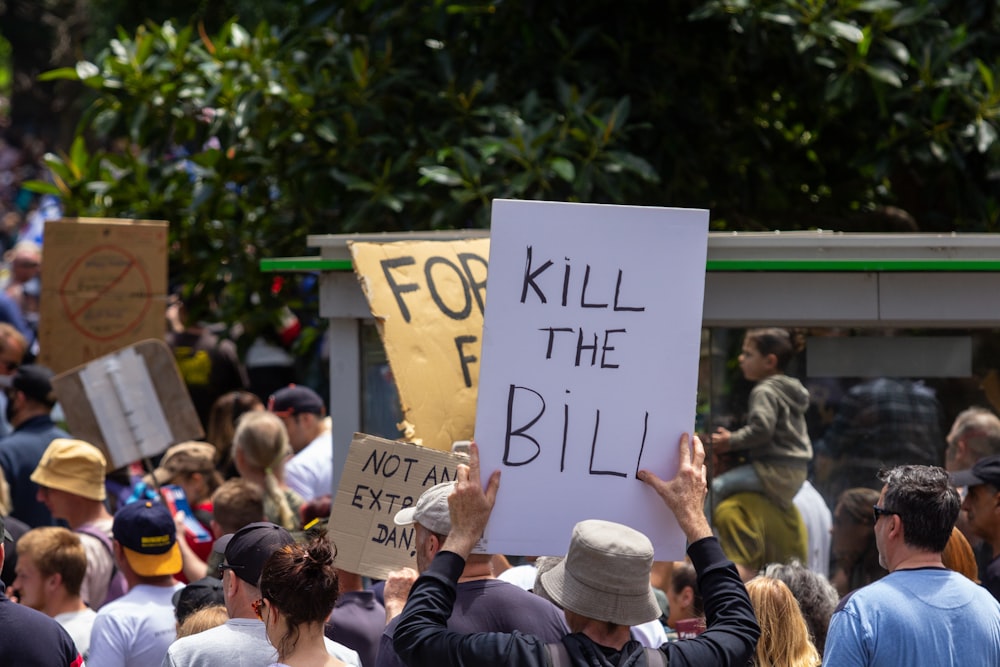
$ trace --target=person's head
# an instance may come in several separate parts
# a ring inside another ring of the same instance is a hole
[[[979,459],[970,469],[952,473],[951,480],[954,485],[967,487],[967,493],[960,507],[966,512],[969,528],[973,534],[992,544],[1000,540],[1000,454]]]
[[[12,587],[18,591],[21,603],[48,614],[50,605],[59,600],[79,597],[87,565],[87,556],[79,537],[67,528],[50,526],[34,528],[23,535],[17,542],[18,559],[16,569],[16,577]]]
[[[164,504],[145,500],[138,500],[121,507],[114,517],[112,531],[116,549],[116,557],[128,580],[130,572],[137,580],[151,580],[171,577],[181,571],[182,563],[181,552],[176,540],[176,527],[170,512]]]
[[[612,626],[640,625],[660,617],[661,612],[650,583],[650,576],[653,560],[653,546],[645,535],[624,525],[600,520],[586,520],[578,523],[574,528],[566,557],[546,572],[539,574],[537,583],[546,597],[562,608],[571,632],[579,631],[587,619],[602,621]]]
[[[440,549],[451,528],[451,522],[448,498],[454,489],[455,481],[438,483],[425,490],[413,505],[399,510],[394,517],[394,523],[398,526],[414,526],[414,544],[416,548],[417,568],[419,572],[424,572]],[[483,554],[483,550],[477,545],[470,556],[470,560],[477,559]]]
[[[748,380],[755,381],[783,372],[787,365],[791,361],[794,350],[789,334],[786,330],[774,328],[750,329],[745,335],[741,353],[739,359],[741,369]]]
[[[39,275],[41,266],[42,250],[40,245],[30,240],[23,240],[16,243],[12,249],[5,254],[5,259],[10,263],[12,282],[22,284]]]
[[[178,639],[196,634],[224,624],[230,619],[225,604],[215,604],[198,609],[187,616],[183,623],[178,623],[177,634]]]
[[[963,411],[956,417],[946,438],[947,442],[946,463],[948,470],[955,471],[970,468],[980,459],[992,455],[1000,454],[1000,419],[990,410],[980,407],[972,407]]]
[[[880,494],[877,490],[861,487],[857,487],[844,490],[839,497],[833,512],[833,522],[831,530],[831,557],[836,562],[856,562],[866,550],[874,545],[872,506],[878,503]]]
[[[704,617],[703,602],[697,584],[697,573],[693,565],[687,562],[676,562],[673,566],[670,582],[665,591],[668,600],[669,612],[667,620],[667,625],[672,628],[676,628],[677,621],[694,618]]]
[[[206,438],[218,451],[217,463],[220,470],[228,466],[232,458],[232,444],[237,422],[244,413],[251,411],[264,409],[262,401],[253,393],[243,390],[235,390],[222,395],[214,403],[209,414]]]
[[[217,532],[217,537],[236,532],[248,524],[265,521],[263,497],[263,492],[260,486],[241,478],[234,478],[223,482],[212,496],[213,512],[213,531]]]
[[[325,537],[319,537],[312,540],[306,545],[294,544],[283,547],[271,555],[261,572],[260,583],[261,600],[258,607],[261,618],[265,623],[269,640],[278,651],[279,658],[289,655],[296,648],[302,625],[324,624],[335,604],[339,593],[339,584],[337,570],[333,563],[335,549]],[[309,590],[308,596],[302,593],[303,589]]]
[[[90,443],[78,439],[56,438],[49,444],[30,478],[39,488],[37,497],[49,510],[56,519],[68,519],[79,507],[102,502],[106,499],[106,460],[100,449]]]
[[[310,388],[292,384],[275,392],[268,398],[267,409],[281,419],[287,431],[290,443],[294,451],[298,452],[315,439],[322,431],[322,421],[326,411],[322,398]]]
[[[782,581],[763,576],[758,576],[746,583],[746,588],[762,632],[756,646],[755,667],[817,667],[820,663],[819,653],[810,639],[808,629],[797,602],[789,589]]]
[[[234,461],[241,476],[253,480],[261,480],[266,494],[278,509],[281,524],[290,530],[297,526],[297,519],[280,488],[284,478],[284,462],[292,453],[285,427],[276,415],[265,411],[251,411],[240,417],[234,437]]]
[[[8,376],[13,374],[21,364],[28,348],[27,339],[12,325],[5,322],[0,322],[0,376]]]
[[[216,450],[210,443],[195,441],[187,441],[172,446],[165,451],[159,466],[151,473],[158,485],[176,485],[182,488],[189,503],[192,507],[207,500],[222,483],[222,477],[215,467]]]
[[[945,470],[936,466],[904,465],[880,472],[879,477],[884,484],[876,512],[874,528],[882,566],[891,572],[895,568],[896,552],[915,551],[940,554],[944,550],[958,516],[961,501]]]
[[[18,367],[4,383],[4,389],[7,399],[6,416],[10,424],[15,428],[32,417],[50,414],[57,400],[51,382],[53,375],[52,370],[34,363]]]
[[[181,626],[192,614],[203,608],[216,605],[224,605],[225,600],[223,592],[222,581],[215,577],[207,576],[190,583],[175,592],[172,597],[177,625]]]
[[[252,411],[246,413],[239,418],[233,441],[235,463],[242,476],[247,477],[246,471],[258,476],[269,470],[273,473],[282,470],[285,459],[293,453],[288,441],[288,436],[280,418],[273,414],[265,411]]]
[[[839,594],[830,582],[824,576],[812,571],[794,559],[791,563],[783,564],[775,563],[767,565],[763,573],[765,577],[782,581],[792,593],[804,618],[814,645],[820,654],[824,652],[827,633],[830,619],[839,601]]]
[[[259,521],[247,525],[234,533],[221,536],[213,546],[213,550],[223,555],[224,560],[220,566],[226,605],[232,618],[253,618],[253,611],[249,605],[260,597],[258,587],[261,574],[265,563],[272,554],[283,547],[295,543],[292,535],[285,529],[271,522]]]

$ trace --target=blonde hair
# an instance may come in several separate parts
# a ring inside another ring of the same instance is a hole
[[[759,576],[745,584],[761,629],[761,635],[756,648],[755,658],[752,664],[756,667],[818,667],[821,663],[820,655],[810,638],[806,623],[797,602],[787,585],[780,580]]]
[[[225,605],[212,605],[198,609],[190,614],[177,628],[177,639],[202,632],[224,624],[230,619]]]
[[[281,488],[285,461],[292,453],[286,429],[280,418],[268,411],[251,411],[240,416],[233,438],[233,451],[241,453],[244,463],[264,476],[264,494],[273,503],[277,510],[278,523],[289,530],[296,530],[299,526],[295,514],[291,508]]]

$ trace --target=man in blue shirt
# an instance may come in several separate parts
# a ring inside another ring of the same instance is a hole
[[[881,564],[891,574],[858,590],[843,600],[831,619],[823,665],[841,667],[864,666],[879,667],[925,665],[1000,665],[1000,605],[987,591],[962,575],[945,568],[941,557],[959,513],[960,499],[944,469],[932,466],[906,465],[879,474],[884,485],[877,505],[873,506],[874,530]]]

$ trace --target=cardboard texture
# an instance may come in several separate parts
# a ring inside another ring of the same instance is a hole
[[[650,488],[635,479],[638,468],[649,468],[667,480],[676,473],[679,437],[694,426],[709,213],[702,210],[498,200],[493,203],[489,275],[490,296],[485,315],[475,438],[480,448],[483,478],[499,468],[504,476],[486,535],[493,551],[508,554],[564,555],[574,524],[583,519],[603,519],[628,525],[651,537],[659,561],[683,559],[685,540],[672,514]]]
[[[165,328],[164,316],[167,287],[167,242],[168,226],[167,222],[78,218],[46,222],[39,329],[40,347],[39,363],[61,372],[141,340],[164,338]]]
[[[386,243],[349,243],[354,267],[379,328],[400,397],[404,418],[414,429],[405,439],[442,451],[449,451],[453,442],[471,439],[474,429],[489,239],[457,241],[429,241]]]
[[[384,580],[391,571],[406,567],[415,567],[416,548],[413,527],[395,526],[393,518],[400,509],[413,505],[424,490],[438,483],[455,479],[458,463],[468,460],[465,456],[443,452],[412,444],[387,440],[357,432],[352,441],[343,473],[332,504],[329,531],[331,539],[337,548],[336,565],[344,570]]]
[[[84,365],[59,374],[53,378],[53,387],[65,415],[69,430],[74,436],[100,447],[109,461],[109,468],[114,469],[161,453],[174,443],[203,438],[202,427],[169,347],[162,340],[147,340],[129,346]]]

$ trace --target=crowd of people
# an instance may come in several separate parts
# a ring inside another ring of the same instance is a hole
[[[0,515],[3,525],[0,664],[79,665],[359,665],[719,665],[797,667],[824,665],[1000,664],[1000,419],[987,407],[964,410],[941,441],[939,462],[914,434],[898,460],[867,452],[885,464],[867,480],[847,466],[859,446],[846,421],[813,446],[805,420],[810,392],[785,372],[793,351],[788,333],[777,329],[750,330],[743,341],[739,368],[753,384],[745,424],[706,436],[684,436],[678,444],[679,470],[670,481],[643,469],[638,475],[672,511],[689,544],[685,561],[654,564],[651,540],[630,527],[593,519],[575,525],[564,556],[515,559],[476,550],[501,482],[499,473],[482,477],[475,443],[456,480],[432,486],[393,519],[414,532],[415,569],[401,569],[380,583],[339,567],[325,525],[331,506],[333,446],[324,400],[309,387],[291,384],[261,397],[251,392],[235,354],[180,314],[171,338],[179,368],[199,369],[185,376],[205,428],[205,440],[173,444],[148,471],[137,465],[110,471],[101,448],[72,436],[57,420],[51,371],[30,361],[31,339],[12,323],[0,322],[0,373],[8,432],[0,440]],[[867,408],[899,387],[867,382]],[[718,472],[709,485],[708,464]]]

